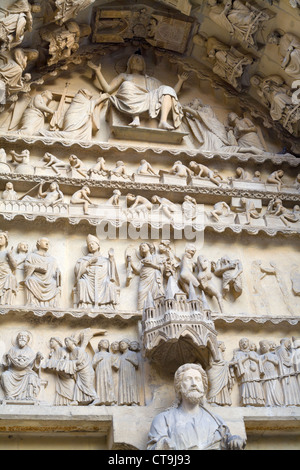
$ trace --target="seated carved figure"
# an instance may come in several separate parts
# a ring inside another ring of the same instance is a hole
[[[140,127],[140,116],[145,113],[148,114],[149,118],[155,119],[160,115],[159,129],[171,130],[176,129],[181,125],[183,114],[182,109],[177,96],[180,91],[183,84],[188,78],[187,74],[180,75],[177,85],[173,88],[162,84],[156,79],[146,75],[146,66],[145,61],[142,56],[136,53],[130,57],[128,64],[127,73],[123,73],[118,76],[108,85],[101,71],[101,65],[97,66],[90,62],[88,64],[95,72],[100,88],[110,95],[110,101],[115,108],[122,113],[131,116],[133,120],[129,126],[136,127]],[[170,113],[172,113],[173,127],[167,121]]]
[[[4,391],[5,399],[8,400],[35,400],[40,390],[41,381],[36,371],[40,365],[40,363],[43,358],[40,352],[36,353],[35,354],[28,344],[30,340],[29,332],[23,331],[18,333],[16,340],[16,344],[4,355],[3,365],[6,370],[3,373],[1,377],[1,385]]]
[[[176,397],[176,401],[172,407],[156,416],[152,423],[149,435],[148,446],[148,450],[242,450],[245,446],[245,442],[241,437],[232,435],[230,431],[221,418],[205,409],[203,406],[203,400],[207,391],[208,385],[207,376],[202,367],[198,364],[185,364],[176,371],[174,381]]]

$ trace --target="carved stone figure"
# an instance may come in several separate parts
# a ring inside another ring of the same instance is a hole
[[[49,107],[49,105],[53,99],[53,94],[48,90],[34,96],[31,100],[28,106],[25,110],[20,123],[20,128],[18,132],[20,134],[32,136],[34,135],[38,135],[40,130],[44,129],[45,125],[45,121],[48,116],[53,116],[54,110]]]
[[[75,303],[78,308],[85,308],[92,307],[97,308],[102,307],[106,307],[114,309],[118,303],[119,291],[120,282],[114,257],[114,253],[111,248],[108,257],[102,256],[100,252],[100,243],[97,237],[90,235],[86,239],[88,254],[77,261],[75,268],[75,278],[76,282],[74,290],[75,298]]]
[[[208,370],[207,368],[208,386],[208,390],[207,399],[209,403],[221,406],[229,406],[232,404],[231,395],[231,391],[233,387],[234,381],[230,371],[230,363],[224,359],[223,355],[226,349],[225,343],[220,341],[219,340],[218,345],[220,352],[221,359],[217,361],[214,360],[212,356],[210,356],[210,362]]]
[[[140,127],[140,116],[146,112],[150,118],[156,119],[160,115],[159,129],[171,130],[176,129],[181,125],[183,115],[181,106],[177,96],[188,77],[186,74],[179,75],[179,80],[174,89],[168,86],[162,85],[157,79],[146,76],[146,65],[142,55],[135,54],[130,57],[126,74],[121,74],[117,77],[108,85],[101,71],[101,66],[96,66],[89,61],[89,65],[95,72],[101,88],[110,95],[110,101],[115,108],[122,113],[131,116],[132,120],[130,126],[135,127]],[[172,114],[173,126],[167,122],[170,112]],[[116,90],[117,93],[113,95]]]
[[[17,48],[10,52],[0,53],[0,90],[9,101],[17,101],[17,94],[20,92],[25,93],[30,91],[30,85],[31,75],[28,73],[23,74],[27,66],[28,62],[36,60],[38,56],[38,52],[32,49],[28,50],[20,48]]]
[[[224,216],[225,217],[230,215],[231,214],[231,210],[229,206],[226,202],[222,201],[215,204],[213,209],[210,213],[213,218],[218,222],[220,221],[220,216]]]
[[[294,406],[300,404],[299,395],[299,391],[297,379],[295,375],[295,368],[292,345],[292,341],[288,338],[283,338],[280,342],[280,346],[276,349],[276,353],[279,359],[279,368],[280,374],[282,378],[281,383],[283,388],[284,400],[284,404],[287,406]]]
[[[105,330],[100,330],[96,333],[93,332],[89,329],[82,330],[77,338],[70,336],[65,339],[66,348],[69,355],[64,364],[63,367],[64,372],[76,378],[74,384],[72,405],[81,404],[92,404],[98,400],[98,398],[94,383],[95,379],[95,373],[92,365],[92,361],[86,349],[91,339],[96,335],[105,334]]]
[[[212,107],[208,105],[204,105],[200,99],[196,99],[191,103],[182,107],[188,124],[192,134],[203,151],[212,151],[233,152],[237,151],[236,141],[233,135],[229,134],[224,125],[218,119]]]
[[[30,163],[30,152],[28,149],[24,149],[21,153],[18,153],[12,150],[11,149],[12,162],[16,165],[14,170],[16,170],[13,172],[20,174],[34,174],[34,168]]]
[[[276,184],[278,191],[282,191],[281,190],[283,184],[282,179],[284,175],[284,171],[282,170],[277,170],[273,172],[268,176],[267,181],[268,184]]]
[[[70,155],[69,160],[69,166],[71,170],[75,170],[77,172],[82,176],[85,178],[87,177],[87,173],[84,167],[82,160],[80,160],[77,156],[73,154],[74,155]]]
[[[49,57],[46,63],[50,66],[60,61],[70,58],[79,48],[80,39],[90,35],[91,29],[89,25],[80,25],[73,21],[69,21],[59,28],[53,28],[52,25],[42,29],[40,32],[41,39],[49,43]]]
[[[270,350],[270,344],[268,340],[263,340],[259,342],[260,348],[261,358],[264,372],[264,376],[263,387],[266,401],[264,406],[284,406],[284,399],[280,382],[279,381],[279,360],[276,354]]]
[[[44,130],[39,131],[41,134],[47,137],[62,139],[86,141],[90,141],[93,136],[93,132],[99,131],[100,121],[100,112],[103,106],[103,102],[107,100],[107,95],[101,94],[97,97],[93,97],[92,93],[87,89],[80,89],[75,96],[60,122],[61,122],[61,130],[52,130],[48,131]]]
[[[50,243],[47,238],[40,238],[36,243],[37,250],[29,254],[26,258],[24,265],[25,278],[24,282],[27,300],[27,305],[35,307],[50,307],[57,308],[59,303],[61,290],[61,272],[55,258],[48,254]]]
[[[1,50],[10,49],[14,48],[23,42],[25,33],[32,31],[32,26],[33,22],[32,13],[41,11],[39,5],[32,5],[26,0],[16,0],[13,4],[6,8],[1,7],[0,16],[0,36]]]
[[[18,287],[18,282],[15,274],[17,266],[17,263],[14,257],[13,252],[13,247],[8,251],[8,245],[9,241],[8,237],[8,233],[1,231],[0,234],[0,305],[13,305],[17,293]]]
[[[257,47],[256,36],[263,26],[263,24],[273,16],[266,9],[261,9],[256,5],[246,3],[246,4],[239,0],[232,0],[228,1],[222,0],[219,3],[218,0],[209,0],[208,3],[211,8],[208,16],[216,23],[227,30],[233,38],[243,42],[248,46]]]
[[[118,372],[118,405],[139,405],[140,401],[139,396],[137,371],[139,364],[137,352],[129,350],[130,342],[128,339],[122,339],[119,344],[119,349],[121,353],[118,358],[118,362],[115,362],[113,366]]]
[[[223,79],[235,88],[240,91],[242,90],[243,86],[248,85],[246,68],[255,62],[252,56],[239,52],[236,48],[228,46],[215,38],[212,37],[207,40],[207,53],[209,58],[213,60],[213,72]]]
[[[218,289],[215,285],[212,279],[212,268],[211,263],[204,255],[199,255],[197,259],[197,265],[198,271],[197,278],[199,282],[199,286],[202,291],[207,295],[216,299],[221,313],[224,313],[224,309],[222,296]]]
[[[50,351],[49,356],[42,365],[42,368],[46,371],[50,372],[54,372],[55,376],[55,393],[54,406],[66,406],[71,405],[73,401],[74,385],[74,378],[70,375],[64,371],[65,362],[69,358],[69,354],[66,348],[60,338],[56,337],[51,337],[49,343],[50,347]]]
[[[212,262],[212,267],[215,275],[222,278],[222,289],[223,297],[224,299],[231,290],[235,297],[239,297],[242,293],[243,289],[243,282],[242,277],[243,269],[241,261],[237,259],[235,260],[230,259],[228,256],[224,256],[216,263]]]
[[[239,343],[239,350],[235,350],[233,359],[232,359],[231,363],[235,368],[236,374],[240,382],[240,388],[242,404],[245,406],[265,406],[265,398],[264,393],[260,379],[263,378],[265,373],[263,369],[261,358],[252,347],[248,338],[242,338]]]
[[[139,195],[136,196],[130,193],[126,196],[127,207],[127,211],[128,215],[134,216],[134,213],[147,215],[152,208],[152,204],[146,197]]]
[[[193,258],[196,252],[196,246],[193,244],[188,244],[185,249],[185,252],[182,258],[181,263],[179,268],[178,283],[179,287],[189,296],[190,288],[191,283],[194,288],[199,287],[199,281],[196,276],[195,272],[196,268],[196,263]]]
[[[193,161],[189,163],[190,168],[193,172],[196,177],[201,178],[207,178],[213,183],[218,186],[222,185],[221,184],[221,181],[224,181],[224,179],[217,170],[212,170],[206,166],[202,164]]]
[[[59,170],[61,169],[65,169],[66,168],[66,164],[55,156],[48,152],[46,152],[43,157],[43,162],[45,162],[44,168],[51,168],[57,174],[59,174]]]
[[[271,118],[275,121],[280,121],[283,126],[293,135],[298,136],[299,134],[299,127],[300,115],[299,106],[298,106],[292,102],[292,93],[290,88],[281,77],[277,75],[273,75],[263,78],[257,75],[253,75],[250,80],[262,102],[269,110]]]
[[[156,416],[153,420],[148,438],[148,449],[157,451],[168,450],[207,450],[211,449],[226,450],[242,450],[245,446],[245,442],[241,437],[232,435],[226,425],[221,418],[205,409],[203,406],[203,400],[207,390],[207,375],[199,364],[186,364],[178,368],[175,374],[174,381],[176,400],[172,407]]]
[[[106,167],[105,163],[105,159],[103,157],[99,157],[97,160],[96,164],[90,169],[88,170],[88,174],[90,178],[94,178],[92,177],[96,175],[101,176],[108,176],[109,172],[109,171]]]
[[[85,9],[96,0],[51,0],[51,3],[54,3],[54,20],[57,24],[61,25],[66,22],[76,17],[81,11]]]
[[[275,31],[268,36],[268,43],[274,44],[278,45],[279,54],[281,59],[281,66],[285,73],[291,77],[298,79],[300,75],[300,39],[296,36],[294,34],[281,32],[279,31]]]
[[[50,185],[47,191],[43,191],[44,182],[41,182],[38,186],[38,197],[32,197],[28,195],[28,193],[20,198],[24,201],[35,202],[42,202],[46,206],[50,206],[54,207],[54,206],[63,202],[64,196],[62,192],[60,191],[58,183],[54,182],[50,183]],[[30,191],[31,193],[37,187],[33,187]]]
[[[289,227],[290,226],[289,222],[295,223],[299,221],[299,215],[294,210],[290,210],[284,207],[281,199],[277,198],[270,202],[267,209],[267,213],[273,214],[275,216],[279,217],[282,222],[283,222],[285,226]]]
[[[35,353],[29,345],[31,335],[26,331],[20,331],[17,336],[13,347],[3,356],[3,366],[5,370],[1,376],[1,383],[6,401],[19,401],[24,402],[33,401],[35,402],[40,391],[41,384],[41,380],[37,372],[39,370],[43,357],[40,352]]]
[[[180,161],[176,161],[173,165],[171,169],[169,171],[165,170],[161,170],[160,173],[161,174],[165,173],[168,174],[173,175],[178,177],[187,178],[190,176],[192,176],[192,173],[190,169]]]
[[[138,252],[136,255],[138,262],[132,259],[133,254],[131,254],[128,249],[126,255],[127,277],[127,286],[128,284],[128,279],[131,279],[133,274],[139,275],[138,300],[138,310],[143,311],[145,302],[150,291],[153,299],[157,298],[164,295],[163,276],[163,268],[161,258],[156,254],[154,245],[147,243],[141,243]]]
[[[292,268],[290,275],[292,286],[292,290],[295,296],[300,296],[300,272],[299,267],[295,265]]]
[[[18,200],[18,196],[16,191],[14,189],[13,183],[9,182],[7,182],[5,188],[5,189],[2,194],[2,199],[5,201],[14,201]]]
[[[116,164],[115,168],[111,170],[109,170],[109,176],[114,176],[118,178],[129,179],[131,179],[131,175],[128,174],[127,171],[125,163],[122,161],[117,161]]]
[[[251,200],[247,198],[241,198],[240,200],[241,206],[241,210],[246,216],[246,224],[251,224],[251,218],[255,219],[256,220],[260,218],[261,214],[257,209],[254,202]]]
[[[93,405],[112,405],[117,403],[117,399],[115,395],[113,375],[112,372],[112,366],[116,363],[113,360],[112,355],[109,351],[109,340],[104,339],[99,342],[98,347],[98,352],[94,355],[92,363],[93,367],[95,371],[96,383],[96,390],[98,398],[93,403]]]
[[[151,165],[147,160],[143,159],[142,159],[138,168],[136,172],[136,174],[141,175],[150,175],[157,176],[157,174],[154,170]]]
[[[158,206],[157,210],[162,212],[165,215],[172,221],[174,221],[174,213],[178,212],[178,208],[177,205],[170,201],[169,199],[156,195],[151,198],[152,205],[153,204]]]
[[[89,205],[93,205],[93,204],[89,197],[90,193],[90,188],[86,185],[84,185],[81,189],[75,192],[72,196],[70,200],[70,204],[77,205],[81,205],[83,206],[84,214],[88,215],[89,211]]]
[[[240,118],[236,113],[230,113],[228,116],[228,121],[229,125],[233,128],[233,132],[235,137],[237,141],[238,146],[243,148],[252,149],[255,151],[261,151],[265,152],[266,150],[265,146],[258,134],[258,129],[250,119],[246,117]]]

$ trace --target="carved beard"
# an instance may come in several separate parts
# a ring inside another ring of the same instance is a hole
[[[203,404],[203,395],[199,389],[198,388],[196,389],[191,389],[187,391],[182,393],[182,396],[189,402],[194,405],[201,404]]]

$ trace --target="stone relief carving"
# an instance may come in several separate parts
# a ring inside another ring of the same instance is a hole
[[[46,63],[50,66],[69,58],[79,49],[81,39],[90,35],[91,33],[91,27],[86,24],[78,24],[74,21],[68,21],[58,28],[51,25],[40,30],[41,39],[45,42],[49,44],[47,48],[49,56]]]
[[[233,38],[244,43],[248,47],[258,48],[256,37],[258,32],[263,28],[265,22],[271,19],[273,15],[272,12],[265,9],[261,9],[259,5],[255,5],[247,3],[245,4],[238,0],[228,1],[208,0],[208,4],[210,8],[209,17],[217,24],[229,32]]]
[[[77,262],[75,268],[74,305],[80,308],[91,308],[98,309],[100,307],[114,310],[119,302],[119,292],[120,282],[115,260],[113,248],[109,252],[108,257],[104,257],[100,252],[100,243],[98,238],[90,234],[86,240],[88,252],[86,256],[80,258]]]
[[[208,388],[207,399],[210,404],[221,406],[231,406],[232,402],[231,397],[231,393],[234,383],[234,379],[230,366],[230,362],[225,360],[223,356],[226,349],[225,343],[219,340],[218,344],[220,352],[221,359],[216,361],[211,355],[209,366],[206,372],[208,380]]]
[[[224,256],[216,262],[212,262],[212,268],[215,275],[222,278],[222,294],[224,299],[231,292],[235,297],[239,297],[242,293],[243,289],[243,277],[242,279],[243,267],[241,261],[237,259],[235,260],[231,259],[227,256]]]
[[[61,272],[58,265],[57,260],[48,253],[51,244],[47,238],[41,238],[37,241],[36,250],[28,254],[24,263],[24,271],[25,277],[24,282],[27,304],[34,307],[51,307],[55,308],[59,306],[61,290]]]
[[[14,303],[18,288],[18,282],[16,277],[16,273],[17,263],[14,257],[13,248],[8,249],[9,240],[7,232],[0,231],[0,305],[13,305]]]
[[[220,312],[223,313],[224,311],[223,299],[221,293],[216,286],[213,280],[212,281],[213,276],[212,271],[212,264],[204,255],[199,255],[197,259],[197,265],[198,271],[197,278],[199,282],[199,286],[202,291],[207,295],[213,298],[215,298],[218,304]]]
[[[300,75],[300,39],[293,34],[289,33],[285,33],[281,31],[275,31],[268,36],[268,43],[277,45],[280,58],[281,58],[281,64],[280,64],[282,68],[288,76],[298,79]]]
[[[32,31],[33,19],[32,14],[41,10],[40,5],[32,5],[26,0],[17,0],[8,7],[6,8],[1,7],[0,14],[0,36],[1,50],[9,50],[14,48],[22,43],[26,32]]]
[[[241,401],[243,406],[265,406],[269,407],[290,406],[296,406],[300,404],[299,371],[299,341],[295,338],[292,339],[286,338],[281,339],[279,345],[271,341],[264,339],[259,342],[260,349],[258,353],[255,344],[251,343],[248,338],[242,338],[239,343],[239,349],[235,350],[230,366],[237,378],[240,387]]]
[[[94,3],[95,0],[50,0],[50,4],[52,8],[53,12],[53,19],[59,26],[74,18],[82,11]]]
[[[279,121],[287,131],[297,137],[299,134],[299,127],[300,115],[299,106],[298,106],[292,102],[292,94],[291,89],[279,75],[273,75],[263,78],[257,75],[253,75],[250,80],[252,85],[255,87],[258,95],[262,100],[262,102],[269,110],[271,118],[275,121]]]
[[[14,345],[10,349],[4,356],[2,360],[2,367],[5,369],[1,376],[1,386],[4,392],[4,402],[9,403],[35,403],[36,401],[42,385],[42,381],[39,375],[41,364],[43,357],[40,352],[35,353],[29,345],[31,338],[31,334],[27,331],[20,331],[14,341]]]
[[[174,379],[174,383],[176,398],[175,403],[167,410],[161,413],[155,417],[152,423],[148,438],[148,450],[206,450],[210,449],[227,450],[242,450],[245,446],[245,442],[241,437],[232,435],[224,422],[216,415],[206,410],[203,405],[204,398],[207,392],[208,384],[207,376],[201,365],[191,364],[185,364],[176,371]]]
[[[248,54],[248,55],[241,52],[235,48],[227,45],[212,36],[207,41],[206,47],[208,56],[213,61],[213,72],[223,79],[235,88],[240,91],[246,86],[249,86],[249,79],[247,71],[247,68],[254,63],[254,58]]]
[[[90,61],[89,66],[94,70],[99,84],[99,88],[109,94],[109,98],[111,105],[122,114],[124,113],[132,118],[132,122],[128,126],[136,127],[140,127],[140,117],[143,113],[147,113],[149,117],[155,119],[160,116],[158,128],[166,130],[172,130],[176,129],[181,125],[183,114],[182,109],[177,96],[181,89],[184,82],[189,78],[186,72],[178,77],[178,82],[174,88],[162,84],[157,80],[146,75],[146,64],[142,56],[138,54],[135,54],[130,57],[126,74],[121,74],[114,79],[110,84],[107,83],[101,71],[101,65],[96,66]],[[171,112],[173,124],[171,126],[168,122],[168,117]],[[116,90],[117,94],[113,94]]]
[[[130,341],[127,339],[122,339],[119,343],[119,348],[120,354],[117,361],[114,361],[113,368],[118,371],[118,405],[131,405],[135,406],[140,404],[139,389],[138,372],[139,362],[137,353],[133,350],[130,350]]]

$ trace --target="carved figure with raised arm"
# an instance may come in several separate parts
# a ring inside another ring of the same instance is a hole
[[[24,265],[25,278],[24,282],[27,300],[27,305],[35,307],[58,307],[61,293],[61,272],[58,266],[56,259],[49,254],[50,243],[47,238],[40,238],[36,244],[37,249],[26,257]]]
[[[24,201],[35,202],[43,202],[44,205],[53,207],[58,204],[63,202],[64,198],[62,191],[61,192],[57,182],[50,183],[49,188],[45,191],[43,191],[44,182],[41,182],[38,187],[38,197],[33,197],[29,196],[28,193],[20,198]],[[32,191],[36,188],[32,188],[31,192]]]
[[[38,373],[43,357],[40,352],[35,353],[29,345],[31,338],[31,334],[27,331],[20,331],[17,335],[14,346],[3,356],[3,363],[4,371],[1,376],[1,383],[6,401],[19,401],[24,402],[33,401],[35,402],[40,391],[41,385],[41,380]]]
[[[158,128],[166,130],[178,129],[181,124],[183,115],[181,106],[178,99],[178,95],[184,82],[188,79],[188,75],[184,73],[178,76],[178,81],[174,88],[162,84],[156,79],[146,75],[146,64],[144,59],[141,55],[136,53],[130,57],[128,61],[127,72],[119,75],[108,84],[101,70],[101,65],[96,66],[91,62],[87,63],[95,72],[99,84],[99,88],[110,95],[110,101],[115,108],[122,113],[130,116],[133,120],[129,125],[133,127],[140,127],[140,116],[146,113],[149,118],[156,119],[159,117],[159,123]],[[168,122],[168,118],[171,112],[172,119],[172,126]]]
[[[18,282],[16,276],[17,263],[14,256],[13,251],[13,247],[10,249],[8,249],[9,240],[7,232],[0,231],[0,305],[13,305],[15,300],[18,289]]]
[[[174,378],[174,384],[176,399],[174,403],[170,408],[156,416],[153,420],[148,437],[148,450],[164,451],[175,450],[243,450],[246,444],[246,440],[238,436],[232,435],[229,429],[220,417],[204,408],[204,400],[208,387],[207,375],[200,364],[183,364],[176,372]]]
[[[104,257],[100,251],[100,242],[98,238],[90,234],[86,240],[88,254],[78,260],[75,266],[75,286],[74,290],[75,298],[75,302],[78,308],[85,308],[89,307],[98,308],[100,307],[114,309],[119,301],[119,289],[120,283],[113,250],[109,250],[108,257]]]
[[[242,277],[243,269],[241,261],[237,259],[234,260],[229,258],[229,256],[224,256],[216,263],[212,262],[213,271],[215,275],[222,278],[222,290],[223,298],[225,298],[229,292],[232,292],[235,297],[239,297],[243,291],[243,281]]]

